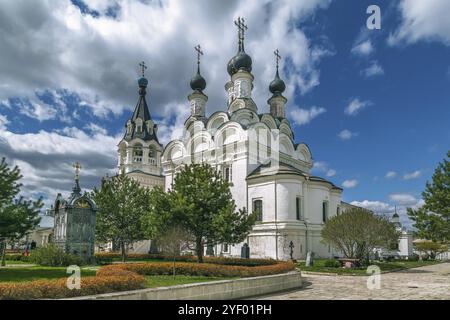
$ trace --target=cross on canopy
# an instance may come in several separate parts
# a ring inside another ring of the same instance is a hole
[[[78,181],[79,177],[79,174],[82,168],[81,164],[78,162],[77,162],[73,164],[73,168],[75,169],[75,177]]]

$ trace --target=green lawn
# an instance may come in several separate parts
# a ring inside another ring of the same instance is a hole
[[[23,261],[19,260],[6,260],[6,265],[25,265],[34,264],[31,262]]]
[[[21,282],[44,279],[54,279],[67,277],[70,275],[66,273],[66,268],[62,267],[50,267],[35,266],[31,267],[0,267],[0,282]],[[85,269],[81,269],[81,276],[95,276],[96,272],[95,270]]]
[[[339,268],[325,267],[325,260],[320,259],[318,260],[314,260],[314,267],[305,267],[305,261],[298,262],[298,267],[301,271],[312,272],[332,273],[342,275],[368,275],[366,272],[367,268]],[[386,271],[404,269],[414,268],[424,266],[431,265],[439,263],[439,261],[416,261],[400,260],[402,261],[382,262],[375,262],[371,265],[376,265],[380,267],[381,271]]]
[[[62,267],[50,267],[34,266],[32,267],[4,267],[0,268],[0,282],[22,282],[45,279],[53,279],[64,278],[70,276],[66,272],[66,268]],[[151,288],[169,286],[184,284],[203,282],[222,280],[232,279],[234,278],[217,277],[195,276],[176,275],[174,279],[172,275],[156,275],[152,276],[146,276],[147,283],[147,287]],[[81,273],[82,276],[95,276],[96,272],[93,267],[88,267],[85,269],[82,268]]]
[[[147,283],[147,287],[149,288],[162,287],[178,285],[185,284],[203,282],[215,281],[222,280],[234,279],[236,278],[216,277],[196,276],[176,275],[174,279],[172,275],[155,275],[151,276],[146,276]]]

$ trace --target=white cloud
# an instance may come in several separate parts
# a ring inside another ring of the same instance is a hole
[[[361,101],[357,98],[353,99],[352,99],[349,104],[346,108],[344,112],[348,115],[356,115],[364,108],[370,105],[372,105],[372,102],[368,101]]]
[[[6,130],[6,126],[10,123],[6,116],[1,114],[0,115],[0,130]]]
[[[388,179],[392,179],[396,177],[397,176],[397,172],[393,171],[390,171],[386,173],[385,178]]]
[[[345,180],[342,184],[342,185],[344,188],[348,188],[348,189],[356,187],[358,184],[358,180],[354,179],[352,180]]]
[[[79,95],[86,108],[90,108],[96,116],[106,117],[110,111],[118,115],[125,109],[131,109],[136,97],[138,71],[137,62],[145,60],[149,66],[147,72],[150,82],[150,106],[159,106],[151,110],[154,116],[175,115],[176,110],[170,108],[183,103],[188,108],[186,97],[190,90],[188,83],[195,71],[196,63],[193,47],[200,42],[205,53],[202,59],[202,72],[207,82],[206,93],[209,97],[207,113],[227,109],[223,86],[229,77],[226,71],[227,62],[237,51],[236,30],[233,20],[240,16],[245,17],[248,28],[245,41],[246,49],[253,59],[253,73],[255,77],[253,96],[261,112],[268,110],[266,101],[269,96],[268,86],[274,75],[274,59],[271,53],[275,48],[279,48],[283,57],[282,65],[289,60],[289,73],[281,69],[281,74],[287,84],[285,95],[290,101],[295,91],[308,92],[320,83],[318,65],[323,58],[332,54],[325,38],[312,40],[299,28],[297,22],[311,16],[318,10],[328,7],[331,0],[317,0],[301,1],[279,0],[275,6],[270,0],[226,1],[199,0],[194,2],[178,0],[146,1],[120,0],[84,2],[101,14],[97,18],[83,13],[69,1],[32,1],[19,0],[0,2],[0,63],[3,79],[0,89],[0,100],[15,97],[33,98],[34,92],[54,88],[67,88]],[[28,114],[46,120],[52,116],[42,103]],[[117,8],[115,19],[103,14],[113,7]]]
[[[371,40],[366,40],[366,41],[359,43],[352,48],[351,51],[354,54],[364,56],[370,55],[374,50]]]
[[[72,163],[78,161],[82,164],[83,168],[81,176],[81,183],[83,188],[88,190],[99,184],[101,177],[108,173],[110,174],[116,172],[117,158],[117,142],[121,139],[121,134],[114,136],[105,135],[101,130],[89,134],[75,127],[66,127],[58,132],[51,132],[42,130],[36,133],[17,134],[5,129],[0,130],[0,154],[5,155],[10,165],[19,165],[24,177],[21,182],[23,183],[22,191],[25,196],[31,196],[35,198],[44,195],[47,201],[53,200],[58,192],[69,192],[73,184],[73,172]]]
[[[352,132],[346,129],[344,130],[342,130],[338,135],[339,138],[343,140],[349,140],[353,138],[354,137],[358,136],[358,133]]]
[[[206,94],[209,98],[206,109],[208,114],[227,108],[224,85],[229,79],[226,68],[228,62],[237,52],[237,32],[233,22],[239,16],[245,17],[248,28],[245,41],[246,50],[253,59],[254,90],[253,97],[261,113],[267,111],[268,87],[274,76],[274,64],[273,49],[279,48],[283,57],[280,73],[287,85],[285,96],[291,101],[296,91],[307,93],[320,83],[319,62],[331,54],[326,37],[311,39],[298,26],[298,22],[312,16],[319,10],[327,8],[332,0],[316,0],[300,1],[280,0],[274,6],[270,0],[227,1],[211,0],[186,1],[180,0],[145,1],[121,0],[99,0],[85,1],[91,9],[99,12],[100,16],[94,17],[83,13],[68,0],[30,1],[0,1],[0,68],[2,76],[0,87],[1,108],[10,108],[11,97],[18,97],[18,110],[27,116],[43,121],[53,119],[70,123],[71,118],[79,118],[82,110],[68,110],[63,91],[77,98],[78,105],[99,117],[118,115],[133,108],[137,95],[138,62],[145,60],[149,67],[146,74],[150,81],[147,98],[153,118],[160,118],[158,136],[163,143],[180,136],[189,108],[186,96],[190,92],[189,81],[196,69],[196,58],[193,47],[200,43],[205,53],[202,59],[202,73],[207,82]],[[3,115],[0,119],[0,154],[7,156],[10,162],[18,162],[24,169],[24,191],[37,195],[39,191],[53,198],[56,191],[70,190],[72,180],[71,163],[78,160],[84,165],[82,184],[91,188],[107,172],[115,169],[117,163],[116,146],[123,134],[113,136],[95,122],[95,118],[89,120],[84,128],[66,127],[57,131],[43,130],[36,133],[19,134],[6,130],[8,120]],[[326,109],[314,107],[293,113],[300,124],[306,124]],[[45,103],[37,95],[44,92],[51,96],[51,103]],[[103,15],[112,8],[116,11],[115,18]],[[283,66],[289,60],[289,71]]]
[[[104,128],[94,123],[90,123],[84,127],[90,131],[90,132],[94,134],[98,134],[107,135],[107,130]]]
[[[389,195],[390,200],[400,205],[409,206],[414,205],[418,203],[418,199],[411,195],[406,193],[399,193],[397,194],[393,194]]]
[[[449,17],[450,7],[450,1],[446,0],[429,0],[425,1],[409,0],[402,0],[398,6],[402,16],[402,21],[398,29],[389,36],[388,41],[389,45],[395,45],[403,42],[410,43],[414,43],[421,40],[430,41],[439,41],[449,46],[450,44],[450,21]]]
[[[385,73],[383,68],[377,61],[373,61],[371,65],[369,67],[365,69],[361,72],[364,76],[368,78],[371,77],[382,75]]]
[[[376,213],[383,214],[390,213],[394,211],[394,207],[387,203],[380,201],[376,201],[365,200],[361,201],[352,201],[350,204],[370,210]]]
[[[328,163],[323,161],[315,161],[313,164],[313,171],[314,171],[319,174],[324,174],[328,177],[334,177],[337,173],[337,171],[331,168],[330,168]]]
[[[419,178],[421,176],[421,172],[420,170],[416,170],[416,171],[409,173],[404,174],[403,179],[406,180],[410,180]]]
[[[292,110],[291,109],[290,116],[291,118],[296,125],[300,126],[308,123],[318,116],[326,112],[325,108],[313,106],[309,109],[296,108]]]
[[[326,174],[327,177],[331,177],[335,176],[337,172],[335,172],[337,171],[333,169],[329,169]]]

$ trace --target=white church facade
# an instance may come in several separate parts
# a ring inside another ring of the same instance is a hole
[[[205,92],[206,82],[200,72],[200,46],[196,47],[198,54],[198,69],[190,84],[193,92],[188,96],[191,113],[184,125],[185,135],[180,139],[171,141],[163,148],[157,137],[157,126],[151,118],[146,99],[147,80],[144,76],[145,65],[141,63],[142,77],[139,81],[139,99],[132,117],[126,124],[126,132],[118,146],[119,170],[131,176],[147,187],[159,186],[170,189],[177,171],[184,165],[194,162],[205,162],[216,168],[230,184],[232,194],[238,208],[244,208],[249,212],[257,212],[258,219],[247,239],[243,243],[231,245],[225,243],[214,248],[214,255],[240,256],[244,243],[248,243],[251,257],[289,259],[291,250],[294,259],[303,259],[310,250],[318,257],[331,257],[337,255],[329,245],[322,242],[321,231],[326,220],[340,212],[342,189],[326,179],[312,175],[313,159],[308,145],[296,142],[290,123],[286,116],[287,99],[283,95],[285,84],[279,75],[278,64],[279,58],[278,49],[275,53],[277,59],[275,77],[269,86],[270,95],[268,102],[270,113],[260,113],[252,97],[253,84],[252,59],[244,50],[244,21],[239,19],[237,23],[239,30],[238,52],[229,62],[227,68],[230,79],[225,85],[227,99],[225,108],[207,117],[206,113],[208,97]]]

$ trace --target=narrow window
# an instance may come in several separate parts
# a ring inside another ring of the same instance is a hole
[[[323,222],[325,223],[327,221],[328,213],[328,203],[329,202],[325,201],[323,203]]]
[[[223,243],[225,244],[222,244],[222,252],[227,253],[229,253],[229,247],[227,243]]]
[[[262,200],[257,199],[259,200],[253,200],[253,212],[257,213],[256,214],[256,221],[262,221],[263,210],[262,205]]]
[[[340,214],[340,208],[338,205],[336,212],[337,216],[341,215]]]
[[[296,219],[299,220],[303,220],[302,209],[302,204],[301,197],[296,197]]]
[[[231,182],[232,180],[232,169],[231,165],[226,165],[228,166],[224,166],[223,175],[223,179],[228,182]]]

